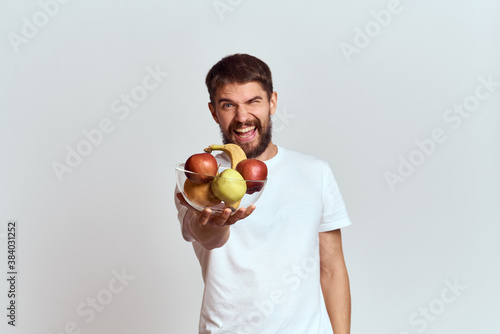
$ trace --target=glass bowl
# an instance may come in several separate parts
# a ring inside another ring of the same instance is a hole
[[[243,196],[239,202],[227,204],[216,197],[211,189],[211,185],[216,178],[213,176],[205,175],[192,172],[184,169],[184,163],[180,163],[175,165],[176,183],[178,188],[187,202],[198,211],[202,211],[206,208],[210,208],[213,214],[219,214],[223,212],[225,208],[231,208],[233,215],[238,208],[247,208],[254,204],[259,198],[263,192],[267,180],[243,180],[224,178],[235,185],[239,183],[245,182],[247,187],[247,191]],[[193,179],[205,180],[205,183],[199,184],[192,182]],[[219,173],[221,173],[229,167],[219,167]]]

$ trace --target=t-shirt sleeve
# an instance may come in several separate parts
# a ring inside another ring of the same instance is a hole
[[[323,210],[321,222],[319,228],[319,232],[324,232],[337,229],[351,225],[351,221],[346,210],[345,204],[339,188],[335,179],[332,171],[328,165],[325,169],[323,183]]]

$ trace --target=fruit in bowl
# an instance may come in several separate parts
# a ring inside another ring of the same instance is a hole
[[[188,177],[184,182],[183,191],[184,196],[185,195],[186,199],[193,203],[202,207],[209,207],[214,206],[222,202],[212,191],[210,183],[203,183],[199,184],[192,182]]]
[[[233,169],[229,168],[224,170],[220,175],[216,176],[211,186],[211,188],[216,197],[224,201],[227,205],[232,205],[236,203],[242,199],[247,190],[246,182],[242,175],[237,171]]]
[[[245,180],[252,180],[256,181],[263,180],[267,179],[267,167],[265,163],[259,160],[255,159],[246,159],[239,162],[236,167],[236,171],[237,171],[242,175]],[[259,182],[255,182],[247,181],[247,188],[246,193],[251,194],[257,191],[260,191],[263,184]]]
[[[201,211],[205,208],[210,208],[213,214],[220,214],[227,208],[231,208],[233,213],[240,208],[248,208],[256,202],[262,193],[267,180],[267,168],[264,162],[253,159],[247,159],[243,150],[235,144],[228,144],[224,145],[211,145],[205,149],[205,153],[191,155],[187,161],[176,165],[176,178],[177,186],[188,203],[197,210]],[[231,159],[231,168],[217,166],[216,160],[210,153],[217,150],[221,150]],[[216,168],[214,172],[214,160]]]
[[[248,208],[256,202],[264,191],[267,180],[255,181],[251,181],[261,185],[260,190],[250,194],[246,193],[246,183],[249,181],[242,178],[229,178],[230,174],[224,172],[232,169],[218,167],[222,171],[209,182],[200,184],[196,184],[189,179],[185,174],[193,173],[184,169],[184,163],[180,163],[176,165],[176,183],[178,188],[187,202],[196,210],[201,211],[205,208],[210,208],[213,214],[221,214],[226,208],[230,208],[234,212],[240,208]],[[217,196],[216,191],[220,192]],[[231,193],[235,190],[235,194]],[[215,191],[212,189],[219,189]]]
[[[188,158],[185,164],[185,169],[194,173],[186,173],[186,177],[196,184],[208,183],[213,180],[213,176],[217,174],[218,169],[218,165],[216,159],[212,154],[208,153],[201,153],[192,155]]]

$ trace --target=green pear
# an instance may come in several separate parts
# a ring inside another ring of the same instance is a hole
[[[231,205],[239,201],[243,197],[247,190],[246,182],[240,173],[234,169],[228,168],[218,175],[217,175],[212,183],[211,188],[213,192],[220,200],[224,201],[227,205]]]

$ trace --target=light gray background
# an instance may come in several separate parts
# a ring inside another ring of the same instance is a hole
[[[350,63],[339,48],[342,42],[353,45],[357,27],[374,26],[371,11],[386,10],[390,1],[219,1],[232,8],[219,16],[212,0],[184,1],[70,1],[15,52],[8,34],[22,34],[23,16],[29,20],[42,9],[37,1],[3,2],[0,18],[0,114],[1,184],[0,188],[1,268],[6,273],[5,230],[9,219],[19,220],[19,245],[18,327],[7,326],[3,310],[1,327],[9,333],[64,333],[64,326],[73,321],[83,333],[196,333],[203,286],[199,266],[190,244],[182,240],[173,203],[174,164],[214,143],[220,143],[219,132],[208,111],[204,77],[209,68],[223,56],[240,51],[256,55],[271,65],[278,97],[278,117],[274,117],[276,144],[314,154],[330,161],[354,224],[343,232],[345,253],[351,280],[353,303],[352,333],[498,333],[499,296],[500,171],[500,88],[496,88],[456,130],[442,118],[446,110],[474,95],[480,76],[500,82],[500,6],[498,1],[401,1],[399,14],[393,14],[390,23],[374,33],[370,44],[351,56]],[[429,138],[434,128],[442,128],[448,138],[392,192],[383,174],[397,171],[400,156],[407,158],[418,148],[414,141]],[[56,161],[64,164],[68,145],[74,149],[85,138],[81,131],[94,129],[107,117],[115,127],[60,183],[51,165]],[[170,73],[123,121],[111,108],[112,101],[140,86],[149,66]],[[115,269],[135,277],[89,322],[75,310],[89,298],[105,297]],[[462,286],[451,303],[443,303],[441,293],[449,280]],[[430,307],[430,321],[419,315],[411,322],[411,315]],[[2,278],[1,304],[7,303],[5,282]]]

